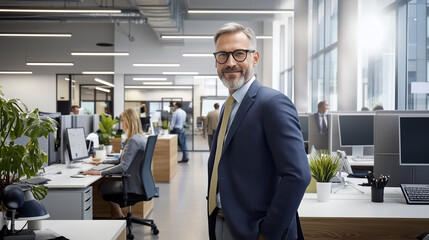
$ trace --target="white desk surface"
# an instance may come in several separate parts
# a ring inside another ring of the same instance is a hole
[[[72,240],[78,239],[81,240],[91,240],[98,239],[109,240],[109,239],[113,240],[117,239],[126,226],[126,220],[42,220],[42,229],[49,229],[59,234],[60,235]],[[20,229],[26,221],[16,221],[16,229]],[[37,229],[36,232],[37,235]]]
[[[45,185],[49,188],[85,188],[89,186],[96,181],[102,177],[100,176],[93,176],[87,175],[83,178],[72,178],[69,176],[73,175],[78,174],[79,171],[84,171],[90,169],[93,165],[86,163],[75,163],[77,164],[72,164],[73,168],[67,168],[65,164],[56,164],[49,166],[45,168],[45,173],[42,177],[52,179]],[[58,174],[59,170],[62,173]]]
[[[158,135],[158,139],[170,139],[178,135],[174,134],[167,134],[165,135]]]
[[[371,202],[371,188],[354,185],[365,193],[363,195],[351,187],[339,190],[337,193],[331,193],[331,198],[329,202],[317,202],[317,193],[306,193],[302,201],[298,210],[300,217],[317,217],[338,218],[342,217],[347,218],[424,218],[429,218],[429,205],[413,205],[407,204],[400,187],[386,187],[384,194],[384,202],[379,203]],[[347,179],[355,183],[366,181],[366,179]],[[338,184],[333,184],[333,191],[338,190]]]
[[[348,159],[351,166],[374,166],[374,159],[368,159],[368,161],[364,161],[360,160],[356,161],[351,158],[348,157],[347,159]]]

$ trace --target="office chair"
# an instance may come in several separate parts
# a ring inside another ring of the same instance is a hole
[[[143,161],[141,165],[141,171],[140,171],[144,189],[143,188],[144,195],[140,195],[133,193],[127,193],[127,183],[131,175],[127,173],[117,174],[110,174],[107,176],[122,176],[123,193],[104,194],[102,198],[106,201],[111,201],[119,204],[121,208],[128,207],[128,211],[127,216],[123,219],[127,220],[127,239],[133,239],[134,237],[131,230],[132,226],[132,223],[136,223],[145,225],[150,226],[153,234],[156,235],[160,232],[153,220],[149,219],[137,218],[133,217],[131,211],[131,206],[139,202],[144,201],[149,201],[154,197],[156,193],[156,189],[154,180],[152,174],[151,165],[157,139],[157,135],[153,135],[148,137],[145,150],[144,157],[141,161]]]

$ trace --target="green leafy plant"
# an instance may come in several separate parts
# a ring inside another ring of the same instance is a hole
[[[56,121],[50,118],[40,119],[38,108],[30,112],[27,106],[18,99],[7,99],[0,90],[0,191],[2,191],[6,186],[18,181],[23,177],[29,178],[35,176],[40,168],[47,162],[47,155],[41,149],[37,138],[43,137],[47,138],[49,133],[53,133],[57,130],[57,125]],[[32,191],[35,198],[39,200],[44,198],[47,193],[47,188],[41,184],[37,186],[32,186]],[[30,141],[24,146],[13,143],[15,140],[23,136],[28,137]]]
[[[118,119],[112,119],[111,117],[107,116],[103,113],[101,115],[101,119],[99,123],[99,128],[101,132],[100,139],[100,143],[106,145],[110,145],[110,140],[112,136],[114,136],[113,130],[113,126],[118,122]]]
[[[330,155],[327,150],[319,150],[316,154],[312,155],[310,155],[310,162],[309,164],[312,177],[318,182],[330,182],[330,178],[331,179],[338,173],[340,165],[340,157],[337,155]]]

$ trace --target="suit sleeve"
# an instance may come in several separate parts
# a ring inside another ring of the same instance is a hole
[[[276,94],[270,98],[264,108],[263,121],[265,135],[276,169],[276,171],[280,178],[279,184],[265,218],[260,224],[260,233],[267,239],[280,239],[280,236],[287,234],[288,229],[294,221],[297,210],[311,178],[298,118],[296,110],[291,101],[284,94]]]
[[[119,173],[126,172],[134,159],[138,151],[138,145],[135,139],[131,138],[130,137],[124,147],[123,153],[120,160],[121,160],[119,164],[113,167],[109,168],[99,173],[103,176],[113,173]]]

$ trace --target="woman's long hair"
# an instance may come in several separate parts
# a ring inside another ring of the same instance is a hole
[[[128,128],[126,132],[127,140],[137,134],[143,135],[142,127],[140,119],[137,113],[134,109],[129,108],[129,109],[124,110],[121,115],[121,120],[127,124]]]

